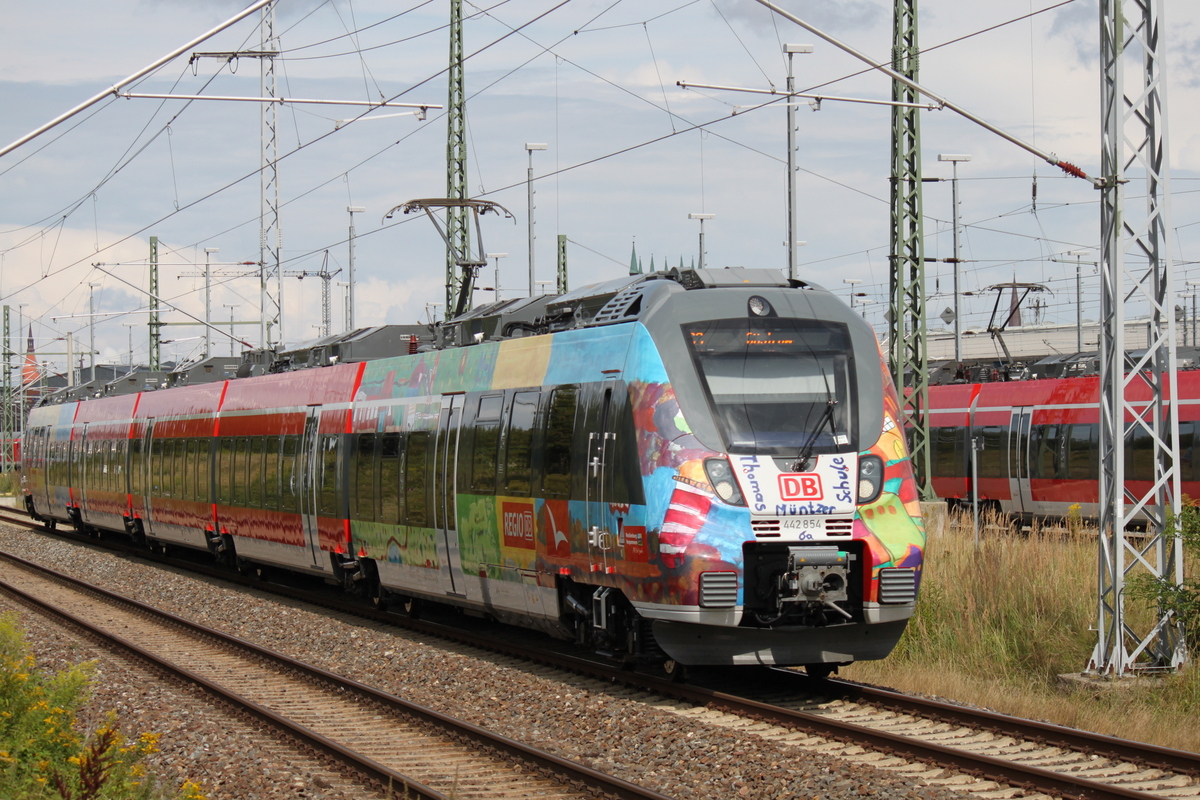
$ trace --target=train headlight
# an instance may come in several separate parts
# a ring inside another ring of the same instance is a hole
[[[881,492],[883,484],[883,462],[880,457],[873,455],[867,455],[859,457],[858,498],[858,504],[873,502]]]
[[[745,503],[728,460],[724,458],[710,458],[705,460],[704,465],[706,474],[716,494],[725,502],[732,505],[745,505]]]
[[[748,302],[748,306],[751,313],[757,316],[767,316],[772,312],[772,308],[770,304],[765,298],[758,296],[752,296]]]

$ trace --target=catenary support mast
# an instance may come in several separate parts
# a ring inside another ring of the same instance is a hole
[[[1124,611],[1126,579],[1134,570],[1179,584],[1183,581],[1182,543],[1171,527],[1180,509],[1180,484],[1173,302],[1174,296],[1170,214],[1170,194],[1162,33],[1162,0],[1100,0],[1100,24],[1102,81],[1101,273],[1100,408],[1100,525],[1098,581],[1098,638],[1088,671],[1114,676],[1179,667],[1187,658],[1180,622],[1160,608],[1148,629],[1136,630]],[[1127,310],[1150,314],[1149,343],[1143,355],[1126,352],[1124,324]],[[1125,205],[1125,183],[1145,183],[1132,193],[1146,197],[1141,212]],[[1126,538],[1127,528],[1139,513],[1147,518],[1147,537]],[[1127,488],[1127,466],[1137,471],[1135,486],[1149,485],[1145,490]],[[1138,79],[1126,86],[1126,65]],[[1126,463],[1128,453],[1136,453],[1137,463]]]
[[[261,347],[270,347],[273,341],[283,343],[283,276],[281,266],[282,237],[280,223],[279,204],[277,124],[277,103],[267,102],[261,105],[261,132],[262,164],[260,176],[261,201],[260,236]],[[273,98],[277,96],[277,81],[274,56],[278,51],[278,43],[274,35],[274,2],[262,9],[260,70],[262,97]]]
[[[911,426],[912,461],[923,500],[934,500],[930,480],[931,464],[926,410],[928,406],[928,373],[925,312],[925,280],[919,110],[914,107],[893,105],[891,144],[892,165],[890,190],[891,210],[889,359],[895,383],[901,395],[902,411]],[[918,79],[917,0],[895,0],[892,69],[915,83]],[[921,99],[917,89],[893,79],[892,102],[915,104]]]
[[[451,0],[450,46],[449,59],[449,85],[447,109],[448,130],[447,153],[447,198],[456,201],[468,200],[467,179],[467,158],[465,96],[465,86],[462,0]],[[447,206],[446,234],[448,241],[446,272],[446,319],[450,318],[459,295],[463,277],[459,272],[455,253],[470,253],[469,209],[464,206]],[[467,297],[466,309],[470,308],[471,298]]]

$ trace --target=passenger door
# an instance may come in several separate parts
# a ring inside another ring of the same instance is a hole
[[[317,519],[320,483],[317,479],[321,468],[319,445],[319,406],[310,406],[308,410],[298,456],[297,473],[290,479],[299,482],[300,510],[304,535],[308,544],[312,565],[323,570],[329,566],[323,560]]]
[[[590,567],[593,572],[606,572],[615,560],[614,549],[617,543],[613,533],[608,505],[612,496],[616,436],[612,410],[614,386],[592,387],[585,409],[584,429],[587,436],[587,451],[585,485],[585,519]]]
[[[1010,427],[1009,446],[1009,465],[1010,485],[1013,508],[1013,513],[1033,513],[1031,492],[1029,446],[1031,427],[1031,409],[1027,407],[1013,408]]]
[[[463,394],[443,395],[432,460],[434,519],[434,527],[439,533],[438,547],[441,552],[441,563],[446,564],[447,572],[443,574],[445,592],[453,595],[466,596],[465,582],[462,573],[457,525],[456,481],[458,458],[458,445],[465,398]]]

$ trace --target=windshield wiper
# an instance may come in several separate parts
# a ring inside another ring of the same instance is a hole
[[[802,471],[811,455],[811,450],[815,445],[816,441],[822,430],[827,424],[832,425],[834,408],[839,402],[830,395],[824,410],[815,427],[810,434],[792,466],[794,472]],[[831,434],[836,436],[836,430],[831,427]]]

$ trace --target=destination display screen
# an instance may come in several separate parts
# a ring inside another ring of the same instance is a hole
[[[686,323],[682,329],[730,452],[793,456],[806,447],[812,453],[847,452],[856,448],[853,406],[853,360],[848,328],[843,324],[813,320],[747,318]]]

